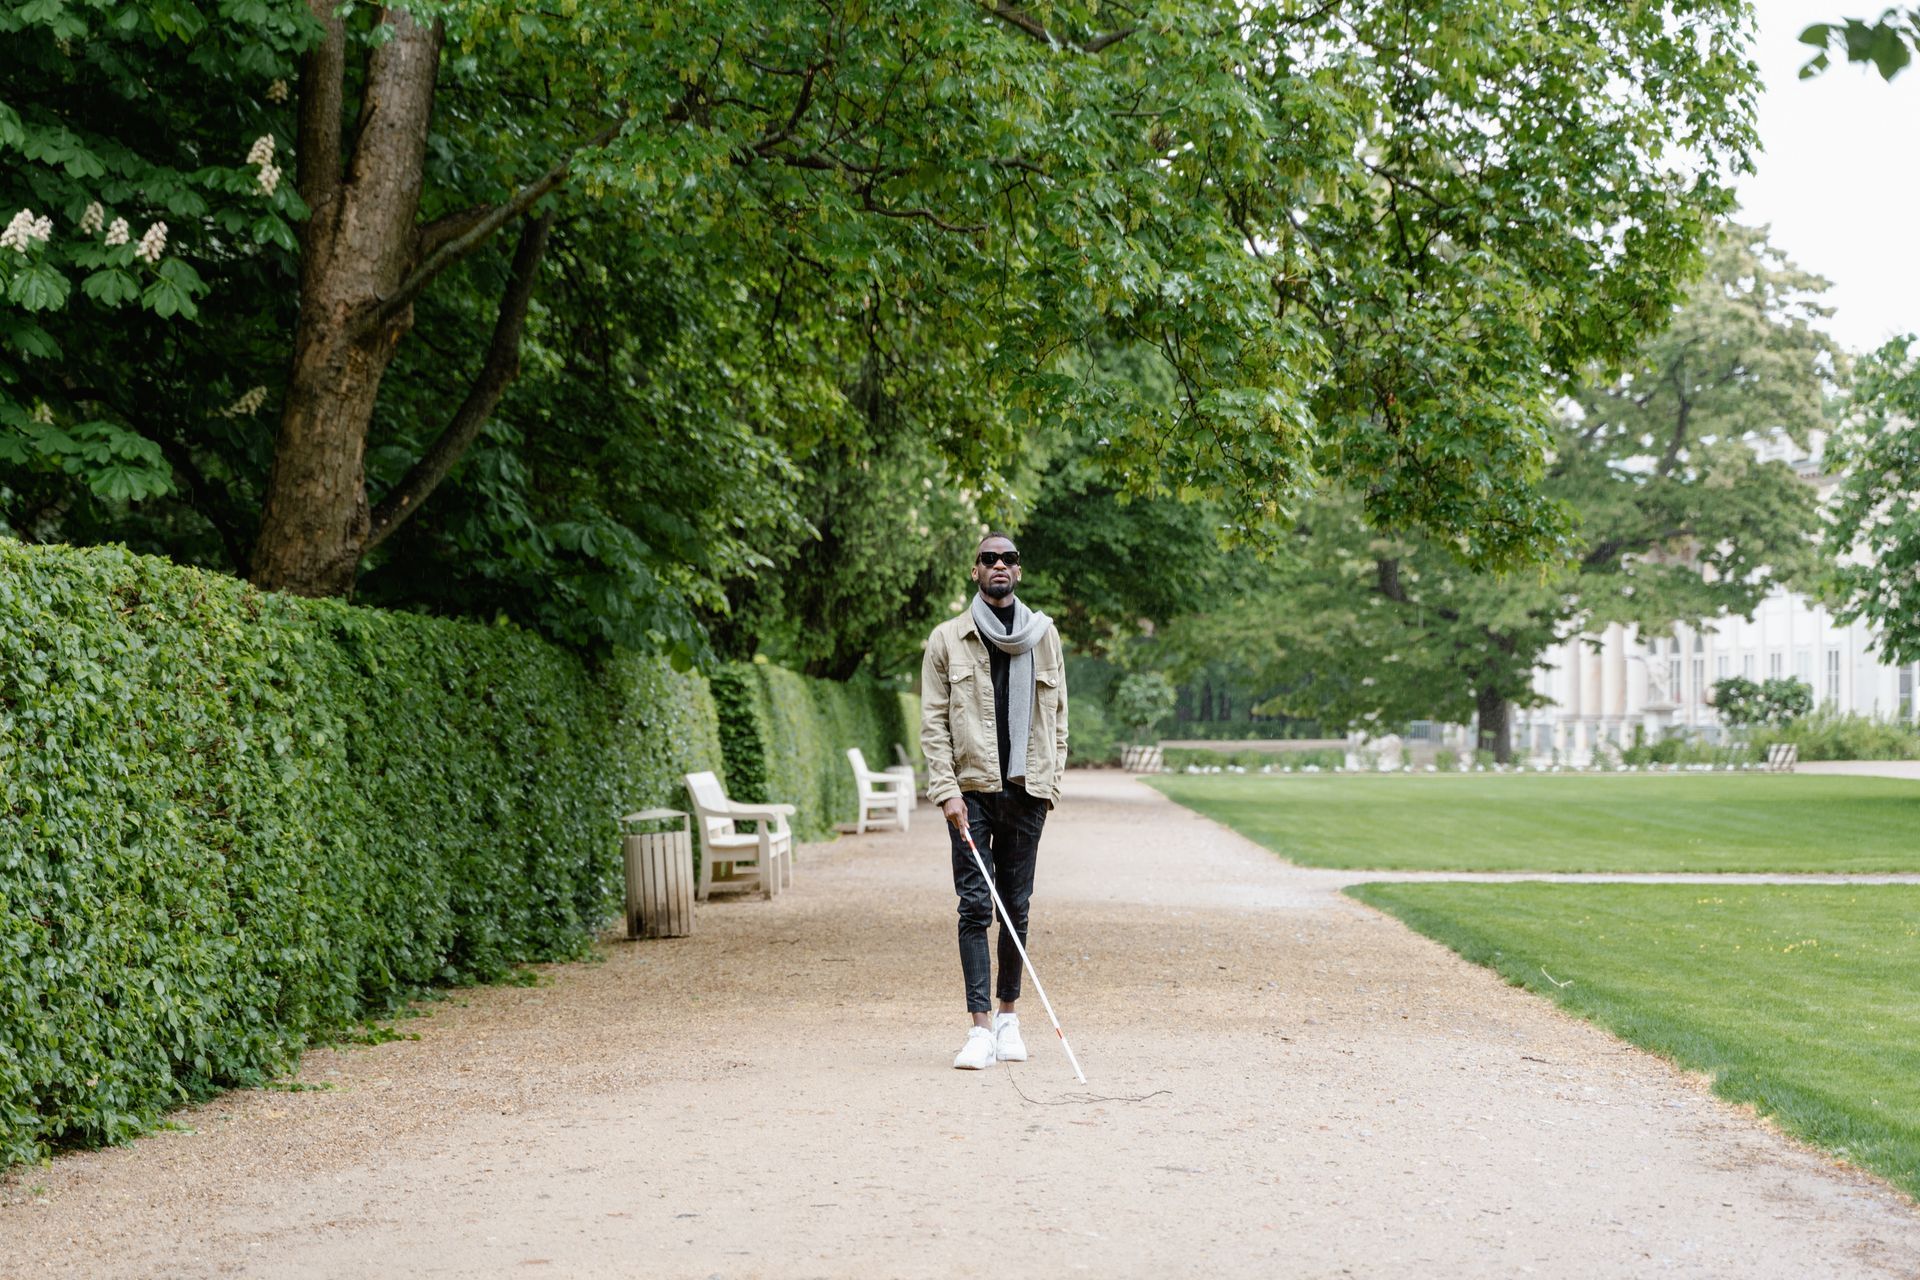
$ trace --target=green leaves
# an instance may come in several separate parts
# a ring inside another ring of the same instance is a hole
[[[135,278],[125,270],[110,267],[93,272],[82,281],[82,291],[89,297],[108,307],[117,307],[140,296],[141,290]]]
[[[152,281],[141,294],[141,304],[162,319],[169,319],[177,315],[187,319],[194,319],[198,312],[193,300],[195,292],[205,292],[205,286],[191,266],[180,259],[169,259],[161,263]]]
[[[1820,49],[1800,70],[1799,77],[1804,80],[1817,75],[1829,68],[1831,47],[1838,41],[1848,62],[1871,63],[1884,80],[1891,80],[1911,63],[1915,46],[1920,44],[1920,9],[1900,10],[1890,7],[1877,20],[1847,19],[1838,23],[1816,23],[1805,28],[1799,38],[1800,42]]]
[[[55,266],[46,262],[33,262],[9,271],[6,292],[8,300],[28,312],[53,310],[64,304],[70,291],[68,280]]]
[[[1920,661],[1920,429],[1920,359],[1916,359],[1916,338],[1909,336],[1892,340],[1859,364],[1846,422],[1829,443],[1829,467],[1843,476],[1828,514],[1827,542],[1836,561],[1829,586],[1841,621],[1865,620],[1875,628],[1884,660],[1895,665]]]

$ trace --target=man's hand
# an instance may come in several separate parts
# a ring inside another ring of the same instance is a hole
[[[942,803],[942,810],[946,820],[956,830],[964,829],[966,821],[966,806],[963,798],[955,796]]]

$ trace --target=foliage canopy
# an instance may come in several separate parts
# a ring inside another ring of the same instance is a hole
[[[262,0],[197,7],[124,0],[99,6],[25,5],[0,19],[15,68],[0,116],[0,213],[34,212],[0,269],[12,306],[0,331],[0,497],[7,526],[29,539],[119,539],[300,591],[364,588],[376,599],[440,609],[502,610],[570,641],[700,649],[692,612],[723,617],[737,589],[822,528],[792,486],[796,468],[855,449],[882,402],[914,425],[988,516],[1024,442],[1053,425],[1090,444],[1116,489],[1214,501],[1233,537],[1279,527],[1316,477],[1337,477],[1379,528],[1430,531],[1480,563],[1509,564],[1551,551],[1566,533],[1564,511],[1539,497],[1553,400],[1590,361],[1619,362],[1663,316],[1751,141],[1747,16],[1735,0],[1537,5],[1510,0],[1420,0],[1404,6],[1036,5],[693,3],[663,9],[588,3],[559,16],[499,1],[388,9]],[[1120,344],[1150,354],[1178,394],[1084,376],[1075,355]],[[354,199],[385,228],[352,260],[327,247],[372,225],[338,220]],[[417,146],[380,134],[380,105],[418,124]]]

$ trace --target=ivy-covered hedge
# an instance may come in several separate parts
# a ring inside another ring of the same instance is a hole
[[[798,810],[793,825],[799,840],[819,839],[831,834],[836,823],[854,821],[857,796],[845,749],[859,746],[872,769],[883,769],[895,763],[894,744],[904,744],[918,768],[919,698],[863,681],[843,683],[806,677],[760,662],[727,665],[713,674],[712,681],[730,796],[741,801],[794,803]]]
[[[575,955],[619,908],[618,814],[679,798],[681,773],[721,763],[714,706],[704,681],[651,660],[620,656],[594,667],[526,632],[260,594],[240,582],[116,550],[28,547],[0,539],[0,1165],[38,1156],[54,1143],[116,1141],[152,1123],[168,1105],[284,1071],[311,1038],[383,1009],[427,984],[491,978],[518,962]]]

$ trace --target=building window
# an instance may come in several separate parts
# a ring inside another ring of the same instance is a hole
[[[1730,676],[1730,655],[1722,654],[1716,657],[1716,678],[1724,680]]]
[[[1704,632],[1696,631],[1694,635],[1693,649],[1695,653],[1700,653],[1704,652]]]
[[[1704,679],[1705,665],[1704,658],[1697,657],[1692,660],[1692,678],[1691,701],[1697,704],[1704,702]]]
[[[1748,653],[1742,657],[1742,674],[1747,680],[1752,680],[1756,674],[1756,654]]]
[[[1674,702],[1680,702],[1682,694],[1681,682],[1682,674],[1682,663],[1678,657],[1673,657],[1668,660],[1669,695]]]
[[[1813,656],[1811,651],[1803,649],[1796,653],[1796,677],[1811,688],[1813,683]]]
[[[1783,673],[1783,659],[1784,655],[1777,651],[1769,654],[1768,674],[1770,678],[1779,678]]]
[[[1829,648],[1826,653],[1826,702],[1837,707],[1840,700],[1840,651],[1836,648]]]
[[[1899,673],[1898,694],[1898,719],[1905,721],[1913,720],[1914,714],[1915,666],[1910,666],[1901,669]]]

